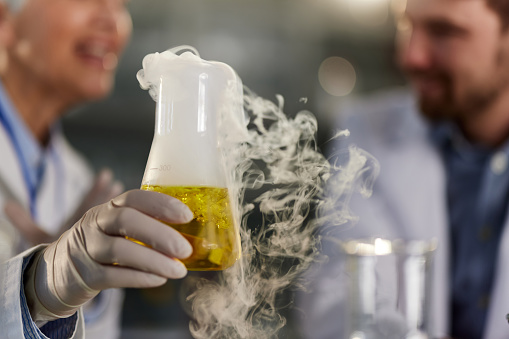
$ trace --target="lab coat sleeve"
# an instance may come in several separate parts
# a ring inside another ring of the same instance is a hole
[[[23,263],[31,257],[34,252],[41,249],[41,245],[28,250],[11,259],[0,264],[0,331],[2,334],[2,338],[10,339],[29,338],[47,338],[36,328],[34,323],[27,312],[26,300],[24,300],[24,292],[22,287],[23,267]],[[50,328],[52,333],[56,333],[63,334],[62,338],[52,336],[58,339],[63,338],[80,339],[84,339],[84,326],[82,313],[80,308],[77,315],[77,319],[71,317],[67,320],[60,320],[54,323],[45,324]],[[74,328],[70,332],[67,328],[70,323],[74,323]]]

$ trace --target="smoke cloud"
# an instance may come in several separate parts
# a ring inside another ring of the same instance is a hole
[[[242,257],[234,266],[224,271],[214,280],[201,280],[194,283],[187,299],[191,306],[193,320],[190,325],[191,334],[196,338],[257,338],[277,338],[277,334],[286,323],[277,304],[277,298],[285,289],[302,283],[302,275],[313,262],[320,259],[318,227],[336,227],[357,219],[349,210],[348,204],[351,196],[356,190],[367,197],[371,194],[372,184],[378,172],[378,165],[375,159],[364,151],[352,146],[328,160],[319,151],[316,144],[317,121],[309,111],[300,111],[291,119],[284,112],[284,99],[278,95],[276,103],[264,99],[244,88],[244,107],[250,122],[244,130],[223,128],[222,145],[227,172],[231,174],[229,188],[233,201],[234,210],[239,211]],[[250,225],[250,216],[255,210],[263,216],[260,225]],[[248,203],[246,198],[246,188],[259,195]],[[340,131],[334,138],[347,138],[349,131]],[[243,137],[231,137],[235,130]]]

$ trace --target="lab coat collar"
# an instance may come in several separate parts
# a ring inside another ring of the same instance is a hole
[[[485,334],[482,338],[489,339],[502,339],[509,338],[509,325],[507,322],[506,316],[509,312],[509,271],[506,259],[509,258],[509,218],[506,217],[504,228],[500,242],[499,251],[497,258],[497,265],[492,294],[496,298],[492,298],[488,313],[485,330]]]
[[[28,191],[23,177],[20,163],[12,143],[4,127],[0,124],[0,153],[2,157],[2,161],[0,163],[0,186],[4,186],[9,197],[15,200],[23,206],[28,209],[30,203]]]

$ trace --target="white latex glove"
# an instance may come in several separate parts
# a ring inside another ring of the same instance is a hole
[[[175,198],[156,192],[134,190],[125,193],[104,204],[90,210],[70,229],[57,240],[36,254],[25,274],[25,292],[32,317],[36,321],[45,321],[72,315],[79,307],[104,289],[129,287],[136,288],[144,288],[160,286],[168,279],[183,278],[187,272],[185,266],[175,258],[187,258],[193,252],[190,243],[178,232],[160,221],[179,224],[189,222],[193,216],[188,207]],[[131,237],[151,246],[151,248],[140,245],[125,238],[125,236]]]
[[[67,230],[84,215],[86,211],[93,207],[106,202],[120,194],[124,189],[122,184],[118,181],[114,180],[113,172],[109,169],[102,169],[97,175],[92,187],[71,217],[62,225],[60,230],[55,235],[47,233],[33,220],[29,212],[25,208],[15,201],[11,200],[6,202],[4,208],[4,212],[11,222],[20,232],[30,245],[34,246],[39,244],[52,242],[58,238],[61,234]]]

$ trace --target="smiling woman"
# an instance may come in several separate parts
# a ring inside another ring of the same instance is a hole
[[[104,98],[112,91],[117,63],[130,37],[132,28],[131,17],[124,0],[0,0],[0,153],[2,157],[0,168],[0,264],[31,246],[49,242],[56,239],[90,208],[110,200],[122,192],[122,185],[114,181],[111,171],[103,171],[95,180],[88,164],[66,141],[59,124],[60,118],[77,105]],[[0,270],[0,331],[6,331],[8,338],[34,337],[39,338],[37,326],[64,316],[72,315],[56,324],[52,321],[39,329],[48,337],[69,338],[61,333],[75,330],[80,321],[75,310],[81,305],[76,303],[67,304],[74,305],[68,314],[42,311],[38,299],[45,295],[43,288],[48,282],[40,284],[36,295],[33,279],[28,279],[28,271],[36,275],[29,255],[23,258],[23,265],[5,274]],[[118,290],[111,289],[91,301],[85,309],[87,337],[116,338],[119,333],[119,316],[123,294]],[[12,328],[12,319],[6,318],[11,312],[19,316],[18,323]],[[8,305],[18,305],[16,309],[2,309]],[[65,289],[72,285],[68,281],[60,286]],[[38,281],[43,281],[45,274],[38,274]],[[54,275],[63,279],[63,273]]]
[[[69,108],[81,102],[104,97],[112,89],[114,72],[119,54],[123,50],[130,34],[132,26],[130,16],[122,0],[53,1],[43,0],[32,0],[27,2],[17,14],[12,16],[4,15],[3,29],[11,34],[3,34],[8,56],[9,66],[3,77],[5,86],[15,102],[21,101],[39,109],[19,109],[23,117],[34,113],[41,121],[41,113],[46,126],[31,127],[40,141],[44,139],[49,125]],[[41,107],[48,108],[51,112],[41,111]]]

